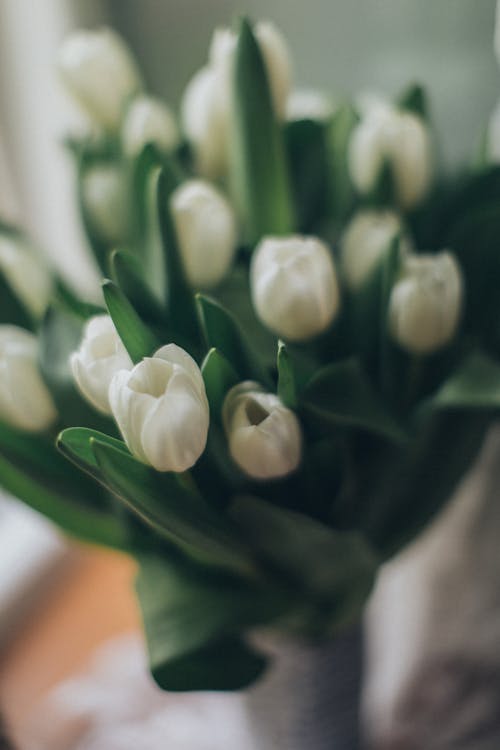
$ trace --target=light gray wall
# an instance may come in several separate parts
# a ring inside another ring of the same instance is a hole
[[[438,124],[446,132],[442,148],[449,159],[459,159],[475,140],[500,91],[500,78],[492,51],[495,0],[245,0],[104,0],[110,16],[138,52],[153,88],[175,102],[191,73],[204,61],[212,29],[215,24],[228,24],[237,13],[247,12],[254,18],[273,18],[285,32],[294,54],[297,81],[303,84],[321,86],[333,92],[356,91],[362,88],[379,88],[393,94],[411,80],[423,80],[428,83]]]

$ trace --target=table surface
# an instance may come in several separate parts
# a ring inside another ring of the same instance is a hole
[[[0,660],[0,705],[7,724],[15,732],[38,701],[54,684],[83,667],[96,647],[115,634],[138,631],[140,620],[133,593],[134,562],[125,556],[95,549],[77,547],[70,556],[64,570],[22,623]]]

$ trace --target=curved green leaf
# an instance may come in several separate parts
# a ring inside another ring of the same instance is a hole
[[[138,363],[145,357],[151,356],[162,345],[154,333],[144,324],[132,305],[121,290],[110,279],[103,282],[103,292],[108,311],[114,323],[118,333],[133,362]]]
[[[249,22],[244,18],[240,26],[235,55],[232,92],[231,171],[232,185],[249,244],[256,244],[266,234],[287,234],[294,230],[294,221],[288,171],[282,133],[275,116],[270,87],[262,54]]]

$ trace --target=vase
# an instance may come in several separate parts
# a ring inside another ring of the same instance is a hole
[[[329,641],[314,644],[289,638],[268,637],[256,639],[256,645],[270,657],[271,665],[261,679],[246,691],[243,698],[247,728],[251,741],[249,745],[252,750],[358,750],[360,746],[360,701],[363,652],[361,623]]]

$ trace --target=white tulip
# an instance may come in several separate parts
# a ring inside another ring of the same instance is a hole
[[[335,107],[333,101],[327,94],[322,91],[313,89],[297,89],[292,91],[287,101],[286,118],[289,121],[294,121],[306,119],[321,122],[327,122],[334,115]]]
[[[227,168],[228,148],[227,144],[228,132],[227,112],[219,101],[219,85],[216,71],[207,66],[197,72],[187,85],[181,104],[181,116],[184,132],[194,151],[197,169],[203,176],[214,179],[224,174]]]
[[[422,118],[411,112],[396,109],[387,104],[378,101],[371,106],[365,107],[360,121],[352,133],[348,154],[351,177],[357,189],[362,193],[368,193],[373,189],[385,163],[390,165],[394,179],[398,200],[403,208],[410,209],[417,205],[428,191],[431,183],[433,171],[431,139],[428,127]]]
[[[106,28],[93,31],[77,31],[70,35],[64,42],[60,50],[58,64],[62,79],[68,90],[74,97],[95,123],[109,130],[118,130],[127,100],[141,88],[141,77],[133,56],[122,38],[115,32]]]
[[[183,472],[195,464],[205,449],[209,424],[209,408],[202,375],[195,361],[182,349],[173,343],[160,348],[151,358],[145,358],[130,371],[125,370],[117,373],[111,382],[109,396],[111,408],[124,439],[132,453],[141,461],[152,466],[159,471]]]
[[[38,342],[33,334],[21,328],[10,325],[0,325],[0,420],[4,421],[16,428],[31,432],[38,432],[47,429],[55,421],[57,414],[51,395],[42,379],[38,367]]]
[[[208,182],[193,179],[187,181],[175,190],[170,199],[170,204],[185,270],[189,281],[194,287],[207,288],[217,285],[227,273],[233,260],[236,246],[237,234],[235,215],[227,199]]]
[[[147,144],[154,144],[160,151],[168,153],[173,150],[179,143],[179,134],[174,115],[168,106],[159,99],[144,94],[135,98],[127,109],[122,126],[121,138],[124,152],[129,157],[137,156]]]
[[[70,363],[74,379],[85,398],[98,410],[106,414],[112,414],[108,396],[109,387],[112,379],[117,372],[133,368],[133,363],[118,334],[110,316],[104,314],[95,316],[89,319],[84,327],[83,336],[79,349],[71,355]]]
[[[82,178],[82,200],[92,227],[100,236],[110,244],[120,243],[126,237],[128,224],[127,191],[123,174],[119,167],[111,164],[97,164],[86,169]]]
[[[283,405],[279,397],[273,394],[262,392],[257,383],[247,381],[231,389],[225,399],[223,409],[223,420],[231,456],[241,469],[251,477],[261,480],[283,477],[295,470],[300,463],[302,438],[300,425],[294,413]]]
[[[455,334],[460,317],[463,297],[463,289],[462,274],[455,258],[449,251],[433,255],[409,256],[406,261],[401,279],[393,287],[389,303],[389,328],[394,339],[404,348],[411,352],[418,354],[430,353],[446,345]]]
[[[258,315],[265,325],[284,338],[293,341],[304,341],[324,331],[332,322],[339,308],[339,291],[336,272],[332,256],[327,246],[319,238],[294,235],[285,237],[268,237],[263,239],[254,251],[251,265],[250,282],[253,304]]]
[[[36,317],[41,317],[44,313],[49,302],[53,287],[51,275],[40,257],[33,252],[21,239],[10,235],[2,234],[0,238],[0,271],[16,295],[26,308]]]
[[[403,234],[403,226],[400,217],[392,211],[363,210],[357,213],[348,225],[341,239],[341,264],[343,275],[348,286],[352,289],[358,289],[370,275],[387,251],[395,237]],[[410,243],[407,237],[403,235],[400,247],[403,255],[410,251]]]
[[[208,64],[195,74],[186,88],[181,107],[181,116],[185,133],[193,148],[198,169],[202,175],[211,178],[216,178],[226,173],[228,158],[229,122],[231,114],[232,85],[231,74],[237,39],[236,34],[229,29],[224,28],[215,30],[211,43]],[[284,37],[271,22],[259,22],[254,29],[255,37],[260,47],[267,70],[273,104],[278,119],[285,119],[287,102],[290,90],[291,74],[290,56]]]

